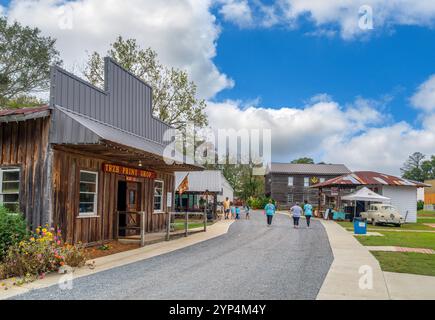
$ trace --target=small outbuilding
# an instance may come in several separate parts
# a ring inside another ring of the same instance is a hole
[[[336,196],[336,200],[334,206],[340,208],[344,207],[342,201],[350,194],[364,187],[366,187],[375,193],[387,198],[391,199],[391,204],[397,208],[402,216],[406,218],[406,222],[417,223],[417,188],[429,186],[426,184],[385,174],[369,171],[362,171],[345,175],[311,186],[319,190],[319,199],[323,199],[323,189],[333,190]],[[328,207],[331,204],[319,202],[320,209]]]

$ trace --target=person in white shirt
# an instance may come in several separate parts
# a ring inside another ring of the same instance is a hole
[[[290,211],[293,217],[294,227],[295,229],[299,227],[299,221],[302,214],[303,210],[300,206],[299,203],[295,203],[297,204],[291,208]]]

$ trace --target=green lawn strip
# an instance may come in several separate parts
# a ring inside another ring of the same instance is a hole
[[[435,276],[435,255],[416,253],[388,252],[371,252],[376,258],[380,263],[381,267],[383,271],[401,273],[416,274],[420,275]]]
[[[435,231],[435,228],[429,227],[431,226],[424,225],[424,223],[433,223],[429,220],[425,220],[423,221],[418,223],[410,224],[403,224],[401,228],[389,225],[385,225],[373,226],[370,224],[368,224],[368,231],[375,231],[381,229],[387,229],[391,228],[393,230],[420,230]],[[339,224],[343,227],[347,229],[352,229],[353,231],[353,223],[349,222],[336,222]]]
[[[393,246],[415,248],[420,248],[435,249],[435,233],[399,232],[385,232],[381,231],[379,232],[385,236],[380,237],[378,236],[356,237],[359,242],[365,246]]]
[[[193,229],[200,228],[204,227],[204,222],[202,221],[189,221],[188,225],[188,229]],[[177,219],[174,224],[173,222],[172,224],[176,231],[177,230],[184,230],[185,228],[185,224],[184,220],[180,219],[180,220]],[[207,223],[208,226],[212,225],[212,223]]]
[[[418,215],[419,219],[421,217],[430,217],[435,218],[435,212],[433,211],[426,211],[422,210],[424,211],[418,211]]]

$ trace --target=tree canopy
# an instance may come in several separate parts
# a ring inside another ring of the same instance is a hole
[[[5,17],[0,17],[0,107],[21,107],[20,102],[27,106],[39,104],[39,100],[30,96],[33,94],[48,90],[50,81],[50,66],[53,64],[60,64],[59,52],[55,48],[55,40],[49,37],[42,36],[40,29],[23,26],[17,22],[9,25]]]
[[[197,98],[197,86],[189,78],[188,74],[183,70],[168,67],[161,64],[155,51],[150,48],[142,49],[134,38],[125,40],[119,36],[106,54],[115,60],[123,67],[128,70],[151,86],[153,90],[153,114],[161,120],[178,129],[185,127],[186,123],[190,122],[194,123],[196,127],[205,127],[208,123],[205,111],[206,105],[205,101]],[[102,56],[98,53],[94,52],[90,56],[85,69],[85,75],[90,82],[97,86],[102,87],[104,83],[104,61]]]
[[[292,161],[291,160],[291,164],[315,164],[314,160],[312,158],[304,157],[302,158],[296,159]]]
[[[435,179],[435,155],[432,155],[428,160],[425,155],[419,152],[415,152],[415,153],[409,156],[409,157],[401,169],[403,178],[423,182],[430,179]]]

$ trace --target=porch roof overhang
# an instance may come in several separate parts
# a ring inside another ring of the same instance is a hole
[[[61,147],[67,147],[78,152],[90,152],[112,160],[113,161],[119,160],[128,163],[141,162],[143,166],[158,170],[173,171],[200,171],[204,169],[201,165],[194,164],[190,161],[180,161],[184,156],[178,152],[171,158],[166,158],[165,153],[166,145],[153,141],[91,118],[58,106],[55,108],[87,130],[87,135],[91,134],[93,136],[85,143],[74,143],[56,144]],[[88,143],[90,139],[93,143]]]

